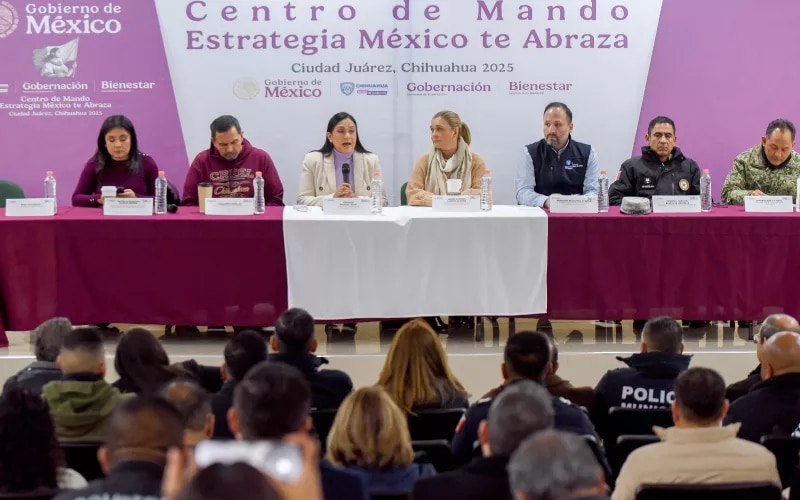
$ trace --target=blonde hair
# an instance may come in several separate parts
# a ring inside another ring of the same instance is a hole
[[[347,396],[338,410],[328,437],[326,458],[335,465],[342,467],[359,467],[371,469],[387,470],[405,467],[413,462],[414,456],[406,417],[382,388],[374,386],[360,388]]]
[[[471,141],[471,133],[469,128],[466,123],[462,121],[458,114],[453,111],[443,110],[435,114],[432,119],[441,118],[452,128],[458,128],[460,137],[464,140],[467,145],[470,145]]]
[[[401,327],[392,342],[378,380],[377,385],[382,386],[402,410],[410,414],[414,406],[440,405],[460,395],[466,398],[468,395],[462,385],[450,371],[446,355],[437,335],[426,321],[421,319],[414,319]]]

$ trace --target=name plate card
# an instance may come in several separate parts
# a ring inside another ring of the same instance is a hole
[[[448,195],[444,196],[432,196],[432,210],[435,212],[480,212],[480,198],[476,196],[458,195]]]
[[[253,215],[255,210],[255,202],[254,198],[207,198],[205,201],[205,215],[230,216]]]
[[[25,199],[7,199],[5,215],[11,217],[42,217],[55,215],[55,207],[53,198],[29,198]]]
[[[597,198],[584,195],[570,195],[566,196],[551,196],[549,199],[549,208],[552,213],[563,213],[586,214],[591,214],[598,213],[598,202]]]
[[[794,211],[794,206],[791,196],[745,196],[744,201],[745,212],[759,212],[763,213],[767,212],[776,213],[790,213]]]
[[[675,196],[652,196],[652,207],[653,213],[701,213],[701,204],[699,195],[677,195]]]
[[[118,198],[104,198],[103,209],[104,216],[153,216],[153,198]]]
[[[372,202],[370,198],[360,197],[355,198],[329,198],[323,199],[323,215],[371,215],[372,211]]]

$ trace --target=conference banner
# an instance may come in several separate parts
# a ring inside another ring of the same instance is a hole
[[[390,200],[395,205],[415,159],[430,150],[429,128],[432,115],[441,110],[455,110],[472,130],[472,150],[483,155],[493,174],[496,203],[515,204],[515,169],[524,145],[542,138],[542,110],[549,101],[564,101],[574,110],[574,139],[594,145],[601,164],[613,179],[621,163],[644,144],[645,123],[657,113],[672,116],[678,123],[678,146],[712,172],[717,194],[734,155],[756,143],[768,121],[778,115],[791,119],[799,104],[769,105],[754,113],[746,95],[727,101],[728,113],[746,107],[747,117],[733,134],[724,130],[731,124],[716,121],[714,130],[699,127],[706,113],[719,107],[709,92],[722,62],[730,75],[736,55],[726,53],[713,60],[704,55],[707,46],[744,43],[731,34],[731,28],[752,22],[761,3],[756,0],[737,2],[674,0],[207,0],[88,0],[62,1],[0,0],[0,126],[4,143],[0,177],[19,183],[28,196],[41,196],[44,172],[53,169],[59,182],[60,202],[66,205],[81,169],[97,148],[97,133],[106,116],[125,114],[135,123],[140,149],[152,156],[174,184],[181,187],[189,164],[197,153],[209,147],[209,123],[217,116],[228,113],[240,119],[245,137],[272,155],[284,184],[286,205],[295,203],[303,155],[323,145],[328,118],[342,110],[355,116],[362,145],[379,155]],[[716,92],[731,96],[743,83],[731,80]],[[789,19],[800,8],[788,0],[780,17]],[[705,66],[695,75],[683,71],[703,58]],[[727,139],[724,147],[706,140],[716,134]],[[753,27],[744,38],[757,35]]]

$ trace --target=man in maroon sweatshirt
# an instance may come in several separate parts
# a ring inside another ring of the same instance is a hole
[[[265,181],[265,199],[267,205],[283,206],[283,188],[279,175],[271,158],[266,151],[253,147],[249,141],[243,137],[239,122],[234,116],[224,115],[215,119],[211,124],[211,146],[197,155],[189,168],[183,190],[182,205],[198,205],[198,183],[211,182],[213,198],[240,197],[254,197],[253,180],[260,170]]]

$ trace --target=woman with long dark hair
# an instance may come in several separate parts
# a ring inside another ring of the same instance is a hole
[[[103,122],[97,138],[97,150],[84,167],[72,197],[73,206],[94,207],[100,206],[105,202],[100,190],[104,186],[113,186],[117,188],[117,197],[131,198],[140,197],[153,197],[155,193],[155,180],[158,175],[158,167],[154,159],[139,150],[136,132],[131,120],[122,115],[112,115]]]
[[[179,365],[170,365],[168,355],[159,341],[151,332],[143,328],[132,328],[121,336],[117,346],[114,363],[115,368],[120,378],[113,384],[121,393],[152,394],[158,391],[161,387],[175,378],[183,376],[191,377],[191,373]]]
[[[378,155],[368,151],[361,143],[355,118],[347,112],[341,112],[332,116],[328,123],[325,141],[320,149],[310,152],[304,158],[297,200],[297,204],[322,206],[322,199],[334,197],[344,197],[371,196],[371,183],[375,173],[381,171]],[[383,193],[383,206],[388,205],[385,187]],[[347,175],[349,182],[344,182]]]
[[[48,409],[40,395],[17,386],[13,386],[4,390],[0,398],[0,494],[54,491],[60,489],[75,489],[85,487],[88,483],[81,475],[74,471],[66,468],[63,456],[56,437],[53,423]]]

